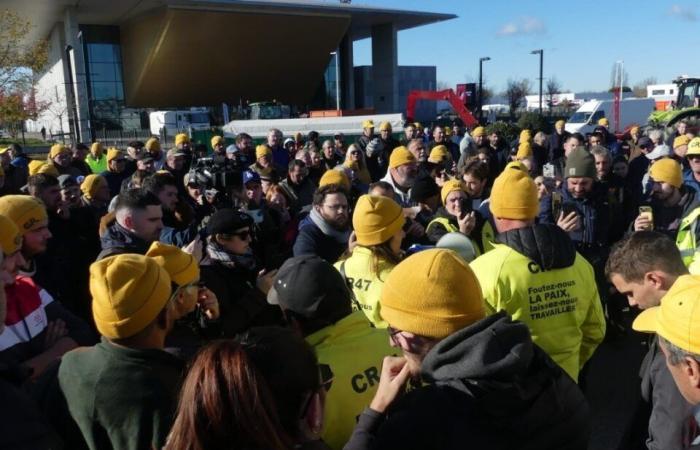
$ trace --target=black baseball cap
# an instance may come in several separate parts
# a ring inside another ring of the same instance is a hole
[[[334,323],[352,313],[352,306],[351,293],[342,276],[330,263],[315,255],[302,255],[287,259],[278,271],[267,297],[268,303],[280,306],[283,310],[292,312],[305,318],[323,320]]]
[[[207,231],[210,235],[219,234],[229,234],[246,227],[251,227],[254,223],[253,219],[247,214],[241,211],[230,208],[224,208],[215,212],[211,217],[207,225]]]

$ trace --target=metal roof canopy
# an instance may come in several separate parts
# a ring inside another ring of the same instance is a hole
[[[349,30],[350,35],[353,40],[365,39],[371,36],[371,26],[393,22],[399,31],[433,23],[449,20],[458,17],[453,14],[398,10],[355,4],[336,3],[304,0],[119,0],[2,0],[3,8],[13,10],[30,20],[34,28],[26,35],[27,41],[34,41],[48,36],[56,22],[63,22],[65,8],[74,7],[78,23],[83,24],[108,25],[120,25],[153,9],[168,7],[230,11],[278,14],[301,14],[305,15],[324,14],[347,14],[351,18]]]

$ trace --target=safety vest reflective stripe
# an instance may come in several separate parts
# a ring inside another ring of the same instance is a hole
[[[676,240],[677,247],[679,248],[685,266],[688,267],[693,262],[697,247],[695,239],[695,230],[699,224],[697,220],[700,216],[700,206],[682,219],[677,235]]]

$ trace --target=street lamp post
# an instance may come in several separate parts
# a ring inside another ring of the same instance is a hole
[[[540,58],[539,71],[539,113],[541,117],[543,110],[543,49],[538,49],[540,50],[535,50],[531,51],[531,54],[539,54]]]
[[[334,52],[329,53],[335,57],[335,79],[336,101],[336,109],[339,114],[340,110],[340,100],[339,77],[339,69],[338,56],[338,52],[334,51]]]
[[[492,59],[489,57],[481,57],[479,60],[479,85],[478,106],[479,110],[478,112],[479,122],[481,123],[483,119],[483,81],[482,77],[483,67],[483,62]]]

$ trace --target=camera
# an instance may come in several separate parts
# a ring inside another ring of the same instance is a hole
[[[202,187],[202,191],[209,197],[215,197],[214,205],[225,206],[234,204],[232,193],[242,190],[242,174],[243,168],[231,160],[225,159],[216,159],[209,157],[203,157],[196,160],[187,176],[187,178]]]

